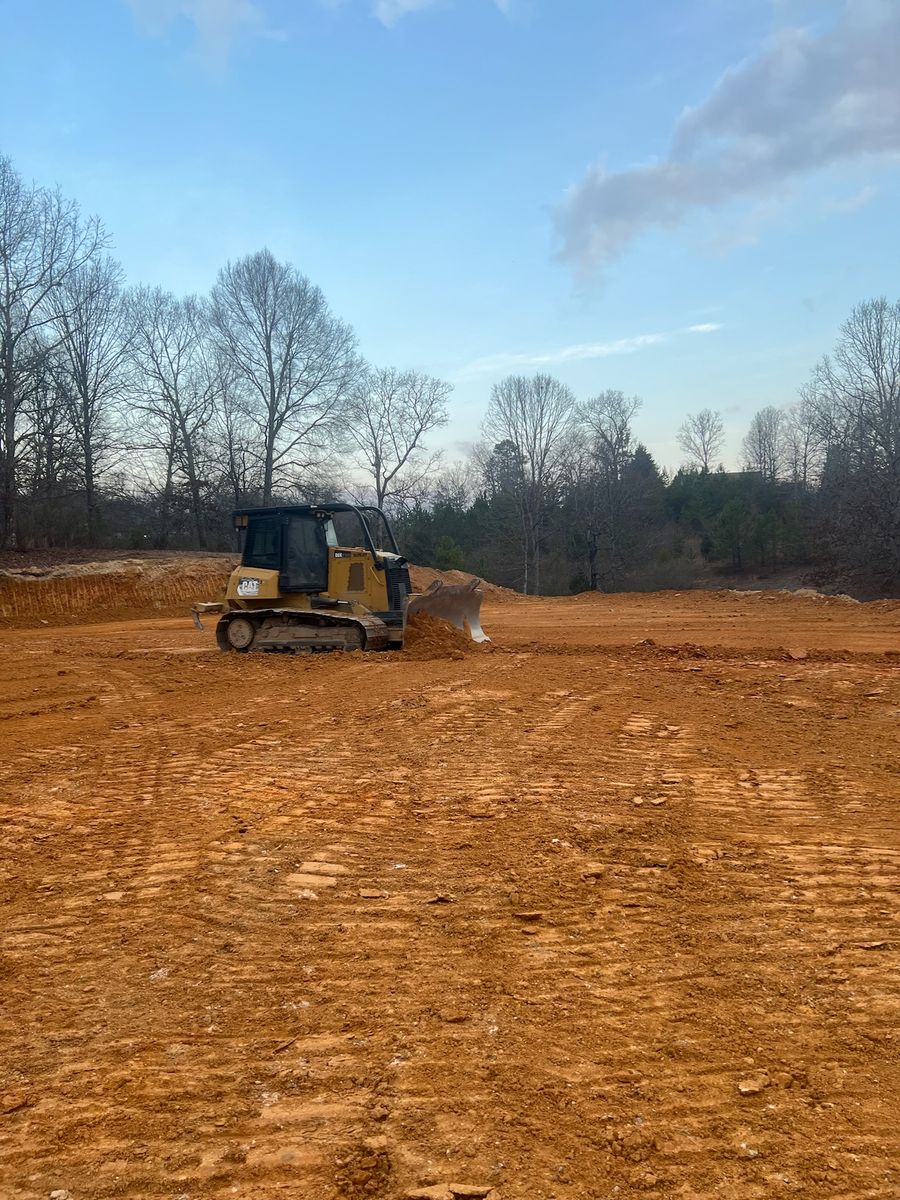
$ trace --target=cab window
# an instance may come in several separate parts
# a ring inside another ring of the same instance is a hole
[[[260,569],[279,570],[281,557],[281,528],[278,519],[274,517],[251,519],[248,526],[242,560],[243,565]]]
[[[318,592],[327,590],[328,578],[328,550],[325,530],[321,521],[313,516],[292,515],[287,522],[284,533],[284,559],[282,585],[286,590]]]
[[[333,514],[332,519],[334,528],[337,538],[337,545],[350,548],[366,546],[366,541],[359,515],[354,511],[348,512],[337,512]]]

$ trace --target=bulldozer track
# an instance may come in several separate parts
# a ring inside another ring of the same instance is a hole
[[[221,650],[259,651],[295,653],[386,649],[389,642],[389,629],[382,620],[370,614],[355,616],[337,615],[315,610],[259,609],[255,610],[231,610],[220,618],[216,627],[216,640]],[[240,626],[244,635],[236,641],[230,632],[232,626]]]

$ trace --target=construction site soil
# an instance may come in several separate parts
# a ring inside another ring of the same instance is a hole
[[[482,617],[494,643],[480,648],[424,620],[401,653],[292,656],[224,655],[182,615],[113,621],[110,612],[139,610],[167,586],[165,605],[205,597],[208,567],[183,580],[137,572],[101,604],[93,582],[7,582],[0,634],[0,894],[3,904],[0,974],[0,1194],[3,1200],[457,1198],[508,1200],[596,1197],[893,1197],[900,1194],[900,934],[898,930],[900,605],[780,594],[695,593],[488,601]]]

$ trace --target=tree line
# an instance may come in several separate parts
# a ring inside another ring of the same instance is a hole
[[[677,434],[685,465],[672,477],[661,471],[633,431],[641,400],[609,389],[583,401],[550,375],[511,376],[492,387],[479,444],[466,461],[446,467],[428,441],[446,421],[451,385],[418,370],[373,366],[362,359],[353,330],[332,311],[319,287],[265,249],[223,266],[208,296],[178,296],[154,286],[127,287],[103,224],[51,189],[25,182],[7,159],[0,158],[0,549],[74,547],[233,549],[229,510],[251,504],[344,498],[373,501],[392,513],[411,558],[430,565],[465,568],[528,593],[697,585],[724,571],[773,571],[792,564],[875,595],[900,590],[900,306],[879,298],[854,307],[831,354],[818,363],[793,406],[756,412],[743,441],[740,471],[726,471],[720,462],[725,432],[720,414],[708,408],[686,417]]]
[[[109,237],[98,218],[86,218],[57,192],[23,182],[7,158],[0,161],[0,547],[121,544],[210,548],[228,542],[227,513],[236,506],[334,494],[353,462],[379,504],[402,504],[434,472],[436,460],[424,447],[428,434],[445,422],[449,385],[420,371],[373,367],[361,358],[353,330],[332,312],[322,292],[298,271],[264,249],[223,267],[209,295],[178,297],[158,287],[125,287],[122,269],[108,253]]]

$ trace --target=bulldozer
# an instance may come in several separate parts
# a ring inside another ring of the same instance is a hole
[[[436,582],[424,593],[412,593],[408,561],[401,555],[391,525],[380,507],[328,502],[320,505],[287,505],[244,509],[233,512],[234,525],[242,540],[241,562],[230,577],[222,600],[192,605],[193,622],[201,632],[203,615],[219,613],[215,640],[222,651],[247,652],[253,650],[298,652],[402,649],[408,617],[415,612],[429,613],[468,633],[477,642],[490,641],[479,623],[482,598],[478,578],[458,587]]]

